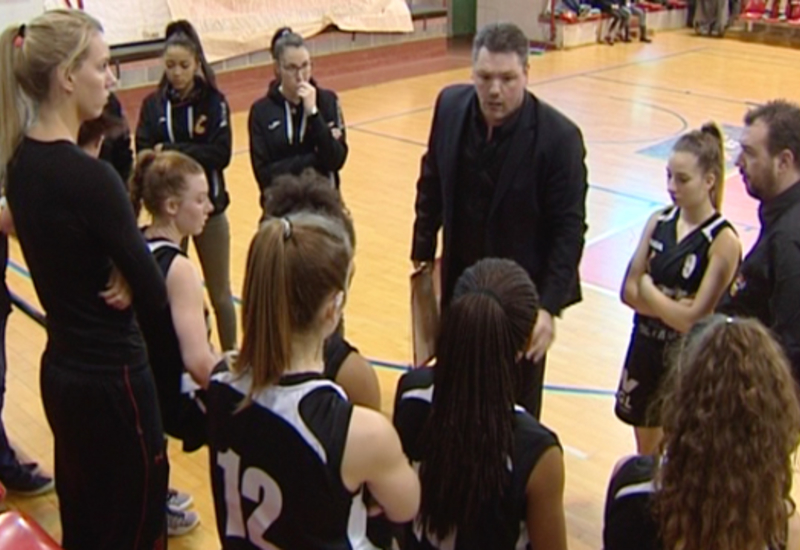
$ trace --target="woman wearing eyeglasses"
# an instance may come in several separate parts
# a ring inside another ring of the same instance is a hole
[[[250,154],[255,177],[262,192],[271,185],[275,177],[284,174],[298,175],[307,168],[312,168],[331,180],[332,186],[339,187],[339,171],[344,164],[347,154],[344,124],[337,96],[334,92],[318,87],[311,76],[311,61],[310,54],[301,36],[288,28],[281,28],[274,35],[271,46],[276,78],[270,84],[266,96],[255,102],[250,111],[249,120]]]

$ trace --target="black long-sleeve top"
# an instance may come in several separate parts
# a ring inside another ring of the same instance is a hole
[[[251,163],[261,192],[270,186],[274,178],[283,174],[297,175],[310,167],[330,179],[338,189],[340,182],[338,171],[344,166],[348,151],[344,122],[336,93],[329,90],[317,87],[317,115],[305,116],[302,103],[296,106],[289,103],[279,91],[279,81],[273,81],[270,85],[266,96],[255,102],[251,108],[248,121]],[[335,127],[341,131],[341,138],[334,137],[332,131]]]
[[[164,280],[139,230],[122,181],[109,164],[92,158],[69,141],[41,142],[25,137],[8,169],[7,196],[19,241],[40,301],[47,315],[48,353],[63,360],[96,366],[136,365],[146,361],[146,349],[135,319],[134,309],[116,310],[107,305],[99,295],[107,285],[113,266],[117,266],[131,287],[135,306],[145,313],[168,307]]]
[[[758,239],[744,260],[729,293],[724,296],[718,307],[720,313],[757,318],[777,335],[792,365],[796,380],[800,381],[800,181],[778,196],[761,204],[759,214],[762,226]]]

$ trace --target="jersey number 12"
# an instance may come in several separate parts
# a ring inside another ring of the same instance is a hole
[[[241,457],[231,449],[217,454],[217,463],[224,471],[224,491],[227,510],[226,536],[247,539],[256,547],[263,550],[280,550],[278,547],[267,541],[264,536],[270,526],[280,515],[282,507],[282,493],[276,481],[262,470],[254,467],[247,468],[240,477],[240,467]],[[258,504],[245,523],[241,503],[242,497]]]

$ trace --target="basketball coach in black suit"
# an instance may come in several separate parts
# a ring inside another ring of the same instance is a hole
[[[442,276],[442,305],[445,310],[458,278],[466,268],[485,257],[511,258],[527,270],[540,293],[541,309],[531,335],[530,345],[522,362],[518,402],[536,417],[540,416],[545,356],[554,338],[554,319],[566,307],[581,300],[578,267],[584,245],[587,178],[583,138],[578,127],[565,116],[527,91],[529,41],[515,24],[491,24],[478,31],[473,44],[472,84],[455,85],[445,88],[437,99],[427,152],[423,157],[416,198],[412,258],[416,267],[435,258],[438,230],[443,227]]]

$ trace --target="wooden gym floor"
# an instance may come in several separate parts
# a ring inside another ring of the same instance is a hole
[[[617,293],[622,275],[648,214],[667,202],[664,171],[671,138],[710,119],[725,125],[732,164],[737,133],[747,106],[789,94],[800,87],[800,52],[727,40],[702,39],[683,32],[659,34],[652,45],[593,46],[530,58],[530,91],[562,110],[582,127],[587,145],[590,180],[587,244],[582,264],[584,302],[567,310],[557,325],[557,340],[549,356],[543,422],[558,433],[564,446],[567,480],[565,499],[570,549],[598,549],[601,545],[602,514],[608,475],[615,461],[634,450],[632,432],[613,416],[613,398],[630,331],[631,312],[619,303]],[[342,176],[342,190],[355,219],[358,235],[357,270],[346,312],[348,338],[376,363],[382,388],[384,409],[390,415],[396,382],[410,356],[408,274],[415,183],[428,134],[434,100],[442,86],[469,80],[468,59],[463,52],[445,64],[457,68],[353,89],[338,87],[347,124],[350,154]],[[19,311],[10,317],[7,339],[8,383],[4,421],[13,443],[52,472],[52,438],[43,413],[38,387],[38,363],[45,339],[44,331]],[[249,161],[245,108],[266,88],[261,82],[249,96],[234,102],[234,157],[226,176],[231,190],[232,272],[234,294],[240,294],[246,251],[259,215],[258,196]],[[218,549],[205,450],[185,456],[174,443],[170,448],[171,485],[193,494],[203,523],[193,534],[169,541],[175,549]],[[736,224],[747,251],[759,232],[755,203],[747,197],[736,172],[730,163],[724,213]],[[11,505],[29,513],[56,537],[60,536],[55,495],[29,499],[10,499]],[[38,307],[19,249],[14,244],[8,278],[11,289]]]

